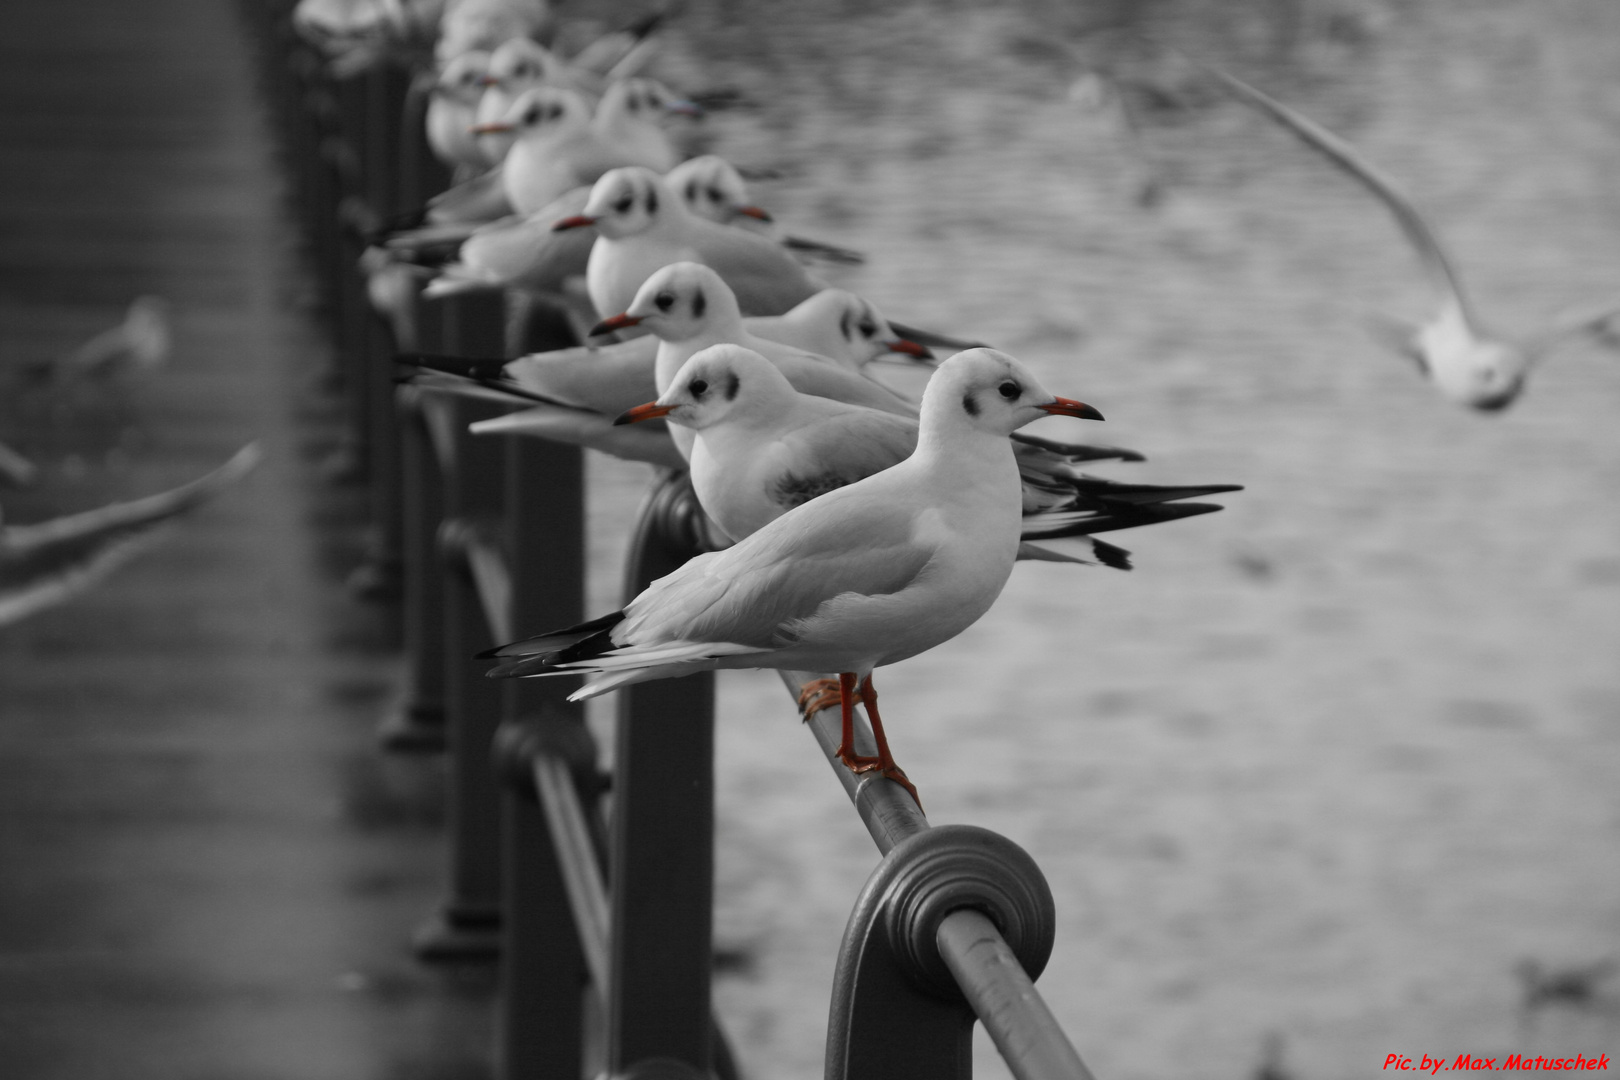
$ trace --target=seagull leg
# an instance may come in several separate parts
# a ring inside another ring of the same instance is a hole
[[[869,673],[860,681],[859,692],[870,721],[878,751],[876,759],[863,759],[863,767],[855,770],[859,772],[875,769],[883,776],[902,786],[912,797],[921,811],[922,807],[916,788],[893,759],[877,708],[877,696]],[[851,736],[850,706],[846,705],[845,710],[846,740]],[[840,677],[853,683],[853,675],[845,674]],[[868,760],[872,764],[864,764]]]
[[[803,719],[807,722],[815,713],[839,704],[842,699],[842,689],[840,679],[823,678],[810,681],[802,685],[798,703]],[[854,703],[860,703],[858,692]]]

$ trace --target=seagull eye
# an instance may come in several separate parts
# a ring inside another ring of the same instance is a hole
[[[626,194],[617,201],[614,205],[615,212],[621,214],[629,212],[633,205],[634,201],[632,195]]]
[[[668,291],[664,291],[657,294],[654,301],[656,307],[661,311],[668,311],[674,305],[675,297],[673,293]]]
[[[525,124],[530,125],[536,124],[540,118],[540,110],[536,108],[531,108],[525,114],[523,119]]]
[[[561,116],[563,111],[559,105],[551,105],[546,111],[546,115],[547,119],[555,120]]]
[[[1015,382],[1009,380],[1002,383],[998,386],[998,391],[1004,399],[1011,401],[1020,396],[1021,392],[1020,386]]]
[[[658,199],[656,191],[648,190],[646,198],[646,208],[649,214],[655,214],[658,209]]]
[[[708,386],[706,380],[700,378],[692,380],[689,384],[689,390],[694,397],[700,397],[707,392]]]
[[[724,200],[724,193],[717,187],[711,186],[706,189],[706,195],[710,201],[718,204]]]
[[[859,324],[858,328],[863,337],[870,338],[874,336],[876,332],[876,327],[874,323],[868,320],[864,320]]]
[[[685,190],[686,194],[686,199],[689,203],[697,201],[699,194],[699,183],[695,180],[691,180],[688,184]]]

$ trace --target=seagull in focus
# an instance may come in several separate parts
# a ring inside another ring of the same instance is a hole
[[[553,226],[559,231],[593,226],[599,234],[590,256],[586,282],[591,300],[600,317],[627,309],[645,280],[660,269],[675,262],[696,262],[711,267],[731,286],[744,315],[780,315],[826,286],[813,278],[781,246],[768,239],[709,221],[692,213],[653,170],[631,166],[610,171],[596,181],[583,214],[563,218]]]
[[[687,361],[657,400],[626,411],[615,423],[631,424],[663,417],[694,432],[689,464],[693,488],[706,513],[730,539],[741,540],[796,506],[890,467],[910,456],[917,446],[919,421],[796,391],[777,367],[757,353],[737,345],[718,345],[700,351]],[[1093,561],[1129,570],[1125,551],[1095,540],[1091,534],[1208,512],[1213,506],[1159,508],[1162,503],[1236,489],[1231,484],[1176,488],[1121,484],[1071,471],[1060,474],[1022,445],[1014,449],[1022,481],[1023,543],[1019,557],[1064,561]],[[1076,537],[1089,546],[1088,559],[1062,558],[1050,550],[1035,548],[1027,541]]]
[[[597,676],[570,696],[580,701],[632,683],[729,667],[839,672],[838,691],[808,690],[807,707],[838,703],[842,712],[842,740],[836,756],[855,773],[876,772],[917,793],[890,753],[872,682],[873,669],[915,656],[958,635],[989,609],[1008,579],[1021,539],[1021,487],[1009,434],[1046,414],[1101,419],[1090,405],[1050,394],[1015,358],[983,348],[958,354],[943,362],[924,393],[917,451],[897,465],[796,507],[725,551],[699,555],[634,598],[623,610],[575,627],[503,646],[487,654],[500,661],[489,674],[514,677],[583,673]],[[852,710],[859,690],[879,751],[872,757],[855,753]]]
[[[1454,265],[1411,200],[1388,177],[1347,142],[1306,117],[1222,70],[1199,64],[1237,98],[1272,119],[1364,186],[1392,215],[1420,259],[1439,301],[1437,310],[1419,326],[1394,325],[1384,334],[1398,350],[1411,359],[1446,399],[1483,411],[1503,410],[1523,392],[1530,371],[1554,347],[1573,338],[1604,332],[1620,313],[1620,306],[1610,304],[1603,311],[1566,320],[1533,337],[1511,341],[1486,331],[1467,298]]]
[[[54,380],[101,379],[145,374],[160,367],[168,360],[172,347],[171,305],[164,297],[145,295],[133,300],[120,324],[97,334],[77,347],[52,360],[39,363],[34,369],[38,376]]]
[[[253,469],[262,456],[257,444],[249,444],[214,472],[166,492],[36,524],[0,525],[0,627],[76,596],[135,554],[160,534],[162,526],[209,502]]]

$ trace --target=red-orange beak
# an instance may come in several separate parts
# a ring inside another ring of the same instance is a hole
[[[614,425],[623,425],[635,423],[666,416],[678,406],[658,404],[657,401],[636,406],[624,412],[613,421]]]
[[[552,231],[560,231],[593,226],[598,218],[586,215],[576,215],[557,220],[552,226]]]
[[[772,216],[765,209],[755,206],[740,206],[735,209],[735,214],[750,217],[763,222],[770,222],[774,220]]]
[[[487,87],[492,86],[499,85],[501,80],[493,75],[485,75],[479,80],[480,84]]]
[[[1036,406],[1048,413],[1054,415],[1064,415],[1100,421],[1104,420],[1103,415],[1095,408],[1078,400],[1056,397],[1052,402]]]
[[[511,125],[503,122],[488,122],[474,125],[469,129],[470,133],[478,135],[508,133],[514,130]]]
[[[625,314],[618,314],[602,320],[589,331],[589,336],[597,336],[640,325],[641,318]]]
[[[883,343],[889,351],[907,355],[921,361],[932,360],[935,356],[929,348],[919,343],[906,339],[898,338]]]

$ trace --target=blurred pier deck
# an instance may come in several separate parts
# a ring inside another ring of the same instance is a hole
[[[327,362],[280,199],[277,170],[252,83],[251,61],[233,5],[210,0],[92,1],[72,6],[7,4],[0,42],[0,365],[0,438],[43,466],[32,490],[0,492],[7,521],[29,522],[159,490],[209,471],[247,440],[261,439],[269,456],[256,473],[87,596],[0,632],[0,1073],[30,1080],[437,1077],[487,1075],[489,973],[424,970],[409,956],[408,933],[437,903],[442,885],[439,763],[378,754],[372,731],[397,684],[393,612],[355,604],[340,583],[358,558],[364,499],[321,478],[317,464],[335,442],[342,410],[320,384]],[[176,342],[168,367],[137,380],[60,389],[31,384],[22,370],[116,323],[133,297],[150,292],[173,302]]]

